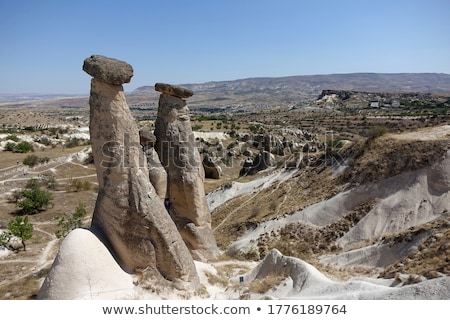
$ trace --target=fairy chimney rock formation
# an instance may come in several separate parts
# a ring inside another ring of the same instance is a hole
[[[189,89],[178,86],[162,83],[156,83],[155,86],[155,90],[159,92],[163,93],[180,98],[188,98],[192,96],[193,95],[193,91],[189,90]]]
[[[184,99],[193,95],[192,91],[178,86],[156,83],[155,90],[161,92],[157,117],[155,125],[156,149],[168,175],[167,200],[169,211],[180,233],[195,259],[203,261],[207,261],[216,258],[219,252],[211,227],[211,214],[206,199],[204,187],[205,174],[201,158],[196,145],[190,122],[189,110]]]
[[[90,57],[85,59],[83,66],[83,70],[94,78],[101,81],[106,83],[115,85],[119,85],[130,82],[133,75],[133,70],[132,66],[125,62],[116,59],[110,58],[100,55],[93,55]]]
[[[84,60],[83,70],[92,76],[90,98],[90,133],[94,160],[99,186],[98,195],[93,215],[91,229],[109,248],[120,264],[126,271],[133,272],[137,269],[151,268],[156,269],[166,278],[184,286],[184,283],[198,284],[198,277],[192,257],[176,227],[149,180],[149,170],[140,143],[139,131],[127,105],[122,85],[132,78],[132,67],[125,62],[97,55]]]

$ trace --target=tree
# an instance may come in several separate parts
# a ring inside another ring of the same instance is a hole
[[[17,237],[21,240],[24,251],[26,251],[26,246],[25,241],[31,238],[33,233],[33,227],[32,223],[29,222],[28,217],[28,216],[23,217],[17,216],[15,219],[11,220],[8,224],[8,229],[10,230],[11,234]]]
[[[67,236],[69,232],[77,228],[81,228],[83,223],[82,220],[86,215],[86,209],[84,204],[79,203],[75,211],[71,216],[66,214],[56,217],[58,224],[57,222],[58,230],[54,234],[59,238],[63,238]]]
[[[26,141],[22,141],[15,145],[12,151],[18,153],[26,153],[32,151],[34,151],[32,144]]]
[[[51,193],[45,190],[43,190],[38,186],[31,189],[24,189],[22,195],[23,199],[17,203],[17,206],[21,208],[25,214],[35,214],[40,211],[44,210],[49,206],[53,204],[53,197]]]

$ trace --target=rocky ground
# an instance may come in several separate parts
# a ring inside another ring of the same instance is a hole
[[[164,281],[147,282],[148,274],[135,278],[120,277],[132,290],[125,293],[128,298],[183,298],[256,299],[265,297],[280,298],[349,298],[376,299],[388,296],[395,299],[434,298],[450,298],[448,290],[449,224],[448,152],[450,144],[449,118],[440,113],[423,115],[416,119],[380,114],[380,110],[368,110],[355,114],[339,109],[320,109],[316,106],[308,112],[297,110],[279,110],[275,112],[253,112],[242,117],[225,115],[221,118],[207,118],[192,114],[192,126],[196,128],[195,136],[202,155],[208,155],[220,171],[219,179],[207,178],[205,184],[208,204],[212,214],[212,226],[217,243],[222,253],[220,258],[210,264],[195,262],[204,289],[193,294],[164,290]],[[12,134],[34,144],[36,156],[50,160],[31,168],[21,163],[27,155],[1,150],[0,169],[0,187],[1,193],[0,228],[5,229],[8,221],[20,212],[11,198],[14,189],[23,188],[29,179],[52,175],[59,185],[50,191],[54,197],[54,206],[29,217],[34,226],[34,235],[28,242],[27,251],[0,250],[0,269],[5,276],[0,283],[0,298],[5,299],[33,299],[47,274],[61,243],[55,236],[56,226],[55,216],[73,211],[79,202],[86,205],[85,227],[89,225],[97,193],[95,168],[89,161],[89,140],[84,137],[83,119],[66,121],[59,115],[58,129],[68,123],[72,125],[67,131],[41,127],[36,131],[5,132],[0,138],[3,148]],[[141,128],[151,130],[154,126],[151,119],[138,123]],[[42,122],[51,122],[55,115],[42,114]],[[76,187],[75,181],[87,181],[85,189]],[[245,288],[239,286],[238,276],[245,276]],[[66,147],[76,136],[79,146]],[[384,126],[387,130],[371,132],[370,128]],[[308,279],[302,287],[297,284],[304,278]],[[133,290],[137,282],[143,291]],[[288,264],[290,272],[281,271]],[[247,162],[249,170],[241,171]],[[44,135],[46,144],[39,142]]]

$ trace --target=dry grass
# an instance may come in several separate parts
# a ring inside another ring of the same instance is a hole
[[[17,165],[16,161],[19,160],[19,164],[21,165],[24,159],[28,156],[32,154],[36,155],[40,158],[44,158],[48,157],[49,159],[53,159],[59,157],[79,152],[87,148],[84,146],[80,146],[72,148],[62,148],[61,146],[57,146],[53,148],[48,147],[43,149],[37,149],[33,152],[25,153],[16,153],[4,151],[1,152],[0,163],[0,172],[7,169],[5,168],[13,167]]]
[[[380,276],[387,278],[399,278],[399,275],[404,274],[411,275],[407,279],[402,281],[408,283],[416,282],[419,278],[428,279],[450,275],[450,226],[449,213],[444,213],[439,219],[411,228],[408,230],[395,235],[385,236],[383,242],[390,243],[409,242],[416,236],[422,234],[428,235],[426,239],[416,249],[411,251],[406,257],[386,268],[381,272]]]
[[[262,279],[256,279],[249,284],[248,288],[248,292],[250,293],[254,293],[263,294],[281,284],[287,277],[284,275],[271,274]]]
[[[224,249],[232,242],[248,230],[253,228],[262,221],[272,219],[290,214],[305,207],[328,198],[332,195],[337,193],[343,190],[343,186],[337,183],[333,178],[331,168],[327,167],[306,167],[296,175],[287,180],[255,193],[234,198],[212,212],[212,221],[213,229],[226,218],[230,222],[223,225],[215,230],[216,240],[220,247]]]
[[[313,259],[319,255],[327,253],[337,252],[341,249],[335,245],[336,240],[343,236],[367,214],[375,205],[378,200],[372,200],[361,204],[343,217],[335,222],[322,228],[315,228],[300,222],[289,224],[275,232],[262,234],[258,240],[258,246],[261,257],[267,255],[271,250],[275,248],[285,255],[301,258],[306,261]]]
[[[216,286],[220,286],[224,288],[228,287],[229,285],[229,278],[224,275],[224,274],[220,272],[219,274],[214,274],[207,271],[206,270],[205,275],[207,276],[209,284]]]
[[[399,140],[398,138],[392,138],[392,134],[372,139],[363,140],[351,147],[342,156],[352,158],[352,169],[348,170],[338,179],[339,183],[344,183],[349,182],[355,184],[360,184],[375,181],[379,181],[407,171],[413,171],[423,168],[432,164],[438,159],[443,156],[450,147],[450,140],[446,139],[443,140],[423,141]]]

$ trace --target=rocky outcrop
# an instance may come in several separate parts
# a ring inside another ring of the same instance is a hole
[[[196,259],[204,261],[217,257],[218,250],[211,227],[211,214],[207,204],[204,188],[205,175],[201,158],[196,146],[195,139],[191,126],[189,112],[186,101],[182,99],[192,95],[192,91],[181,87],[157,83],[154,89],[161,92],[157,119],[155,125],[156,149],[168,175],[168,203],[169,211],[192,255]]]
[[[245,160],[243,166],[240,171],[239,175],[241,176],[250,175],[254,175],[263,170],[276,166],[276,161],[274,155],[267,151],[261,150],[257,155],[253,161],[250,159]]]
[[[205,177],[207,178],[214,179],[220,179],[222,172],[222,168],[214,162],[214,161],[209,155],[205,155],[202,162],[205,173]]]
[[[124,62],[100,56],[93,56],[85,60],[83,70],[94,76],[91,83],[90,103],[90,132],[93,154],[99,185],[98,196],[93,215],[91,229],[110,249],[122,267],[129,272],[144,268],[155,268],[166,278],[175,282],[180,281],[198,283],[198,278],[192,258],[176,227],[149,180],[149,172],[141,146],[138,129],[127,105],[121,83],[132,77],[132,68]]]
[[[346,100],[350,98],[355,92],[354,91],[342,90],[323,90],[317,99],[318,100],[319,100],[327,96],[335,95],[338,97],[342,100]]]
[[[75,229],[65,238],[60,247],[52,266],[37,295],[37,300],[63,300],[74,299],[78,300],[89,299],[126,299],[134,295],[134,288],[132,276],[127,273],[119,266],[103,243],[89,230],[81,229]]]

